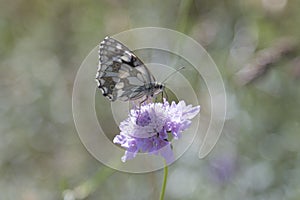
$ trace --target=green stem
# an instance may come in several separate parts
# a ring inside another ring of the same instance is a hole
[[[168,172],[168,166],[165,162],[164,173],[164,177],[162,186],[160,196],[160,198],[158,199],[163,200],[164,198],[164,196],[166,187]]]
[[[184,0],[186,1],[181,1],[179,9],[179,12],[177,22],[177,30],[184,33],[188,30],[186,30],[188,24],[189,16],[189,12],[193,4],[193,0]]]
[[[102,183],[111,175],[116,171],[108,167],[101,167],[96,174],[92,177],[75,188],[73,190],[75,194],[76,199],[84,199],[97,190]]]

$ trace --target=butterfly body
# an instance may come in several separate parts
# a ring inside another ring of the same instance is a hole
[[[99,89],[101,90],[103,95],[107,97],[111,101],[120,100],[122,101],[135,100],[146,101],[149,97],[153,97],[164,90],[164,85],[160,83],[156,82],[154,77],[144,63],[133,53],[124,45],[118,41],[110,37],[106,37],[99,45],[99,64],[96,79]]]

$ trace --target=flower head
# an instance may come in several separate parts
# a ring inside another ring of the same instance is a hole
[[[144,104],[138,109],[132,109],[127,119],[121,122],[119,127],[121,132],[114,138],[113,142],[119,144],[126,149],[125,155],[121,158],[123,162],[134,158],[138,152],[142,152],[160,155],[169,163],[175,160],[174,158],[168,133],[175,139],[179,139],[181,136],[181,132],[188,128],[191,123],[191,119],[197,115],[200,110],[200,106],[193,107],[190,105],[186,106],[185,102],[181,101],[177,104],[173,101],[170,105],[165,99],[163,103],[154,103]]]

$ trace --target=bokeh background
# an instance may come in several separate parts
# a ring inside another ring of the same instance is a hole
[[[223,199],[300,200],[300,92],[299,88],[300,66],[299,48],[300,24],[300,0],[212,0],[208,1],[186,0],[149,1],[117,0],[86,1],[72,0],[51,1],[39,0],[18,0],[10,1],[0,0],[0,7],[0,133],[0,199],[42,200],[63,199],[67,200],[80,199],[158,199],[162,180],[163,172],[159,171],[145,174],[131,174],[115,171],[106,167],[91,156],[80,142],[73,122],[71,104],[72,88],[76,73],[81,63],[88,53],[107,35],[112,35],[128,29],[147,26],[156,26],[168,28],[183,32],[202,44],[217,64],[224,80],[228,99],[228,111],[225,125],[221,138],[213,151],[203,160],[196,159],[198,148],[192,148],[170,167],[166,195],[166,199]],[[205,113],[205,101],[201,105]]]

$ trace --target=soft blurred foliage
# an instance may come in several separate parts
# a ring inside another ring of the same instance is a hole
[[[0,199],[21,199],[26,200],[49,199],[158,199],[163,171],[138,175],[116,172],[104,166],[90,155],[81,143],[76,132],[72,116],[71,104],[72,86],[77,71],[83,59],[106,35],[112,35],[131,28],[147,26],[160,26],[180,31],[192,37],[204,46],[218,66],[224,80],[227,93],[228,102],[226,123],[220,140],[215,149],[203,160],[196,159],[198,147],[191,148],[176,162],[171,166],[166,194],[166,199],[253,199],[276,200],[286,199],[295,200],[300,198],[300,92],[299,88],[300,66],[299,48],[298,44],[300,32],[300,0],[213,0],[207,1],[193,0],[181,1],[177,0],[157,1],[110,0],[92,1],[66,0],[56,1],[34,0],[0,0],[0,86],[1,90],[0,107]],[[205,101],[201,105],[205,112]]]

